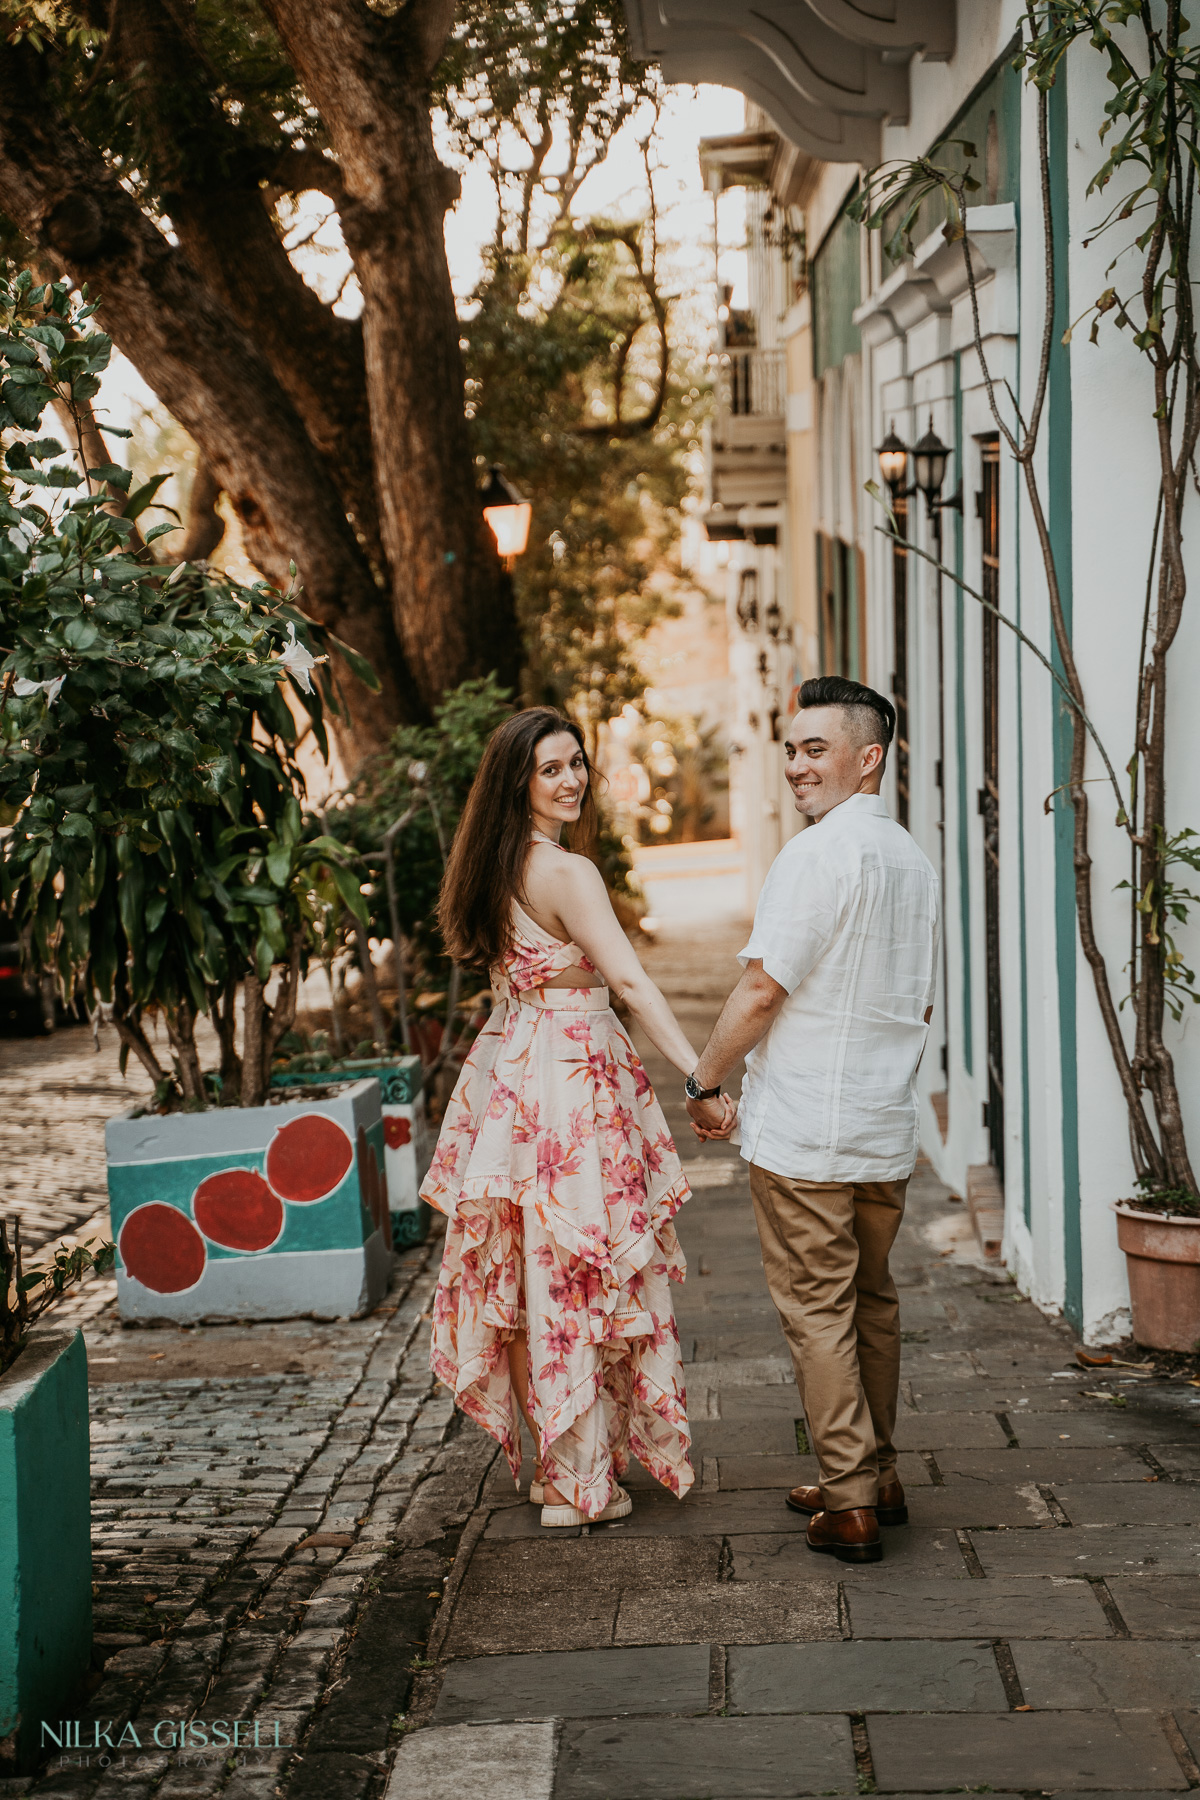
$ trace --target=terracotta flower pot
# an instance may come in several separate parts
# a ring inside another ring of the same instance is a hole
[[[1137,1342],[1150,1348],[1187,1352],[1195,1351],[1200,1340],[1200,1218],[1174,1217],[1142,1211],[1132,1202],[1115,1203],[1118,1224],[1118,1243],[1126,1256],[1134,1335]]]

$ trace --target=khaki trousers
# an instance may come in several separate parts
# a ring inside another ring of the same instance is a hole
[[[820,1466],[820,1484],[826,1506],[833,1511],[875,1506],[879,1488],[895,1479],[896,1455],[892,1440],[896,1417],[901,1350],[898,1295],[887,1261],[903,1214],[907,1182],[825,1183],[782,1177],[751,1164],[750,1182],[767,1282],[790,1350],[810,1441]]]

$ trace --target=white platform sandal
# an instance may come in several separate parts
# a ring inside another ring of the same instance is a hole
[[[543,1504],[540,1522],[544,1528],[558,1528],[610,1521],[627,1517],[632,1511],[632,1499],[624,1489],[617,1485],[610,1501],[600,1514],[592,1518],[571,1504]]]

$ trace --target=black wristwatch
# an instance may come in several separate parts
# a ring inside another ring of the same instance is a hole
[[[685,1094],[688,1099],[694,1101],[701,1101],[717,1097],[721,1090],[719,1084],[710,1088],[701,1088],[693,1072],[685,1078]]]

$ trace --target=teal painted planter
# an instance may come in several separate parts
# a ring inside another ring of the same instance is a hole
[[[120,1309],[125,1318],[197,1321],[206,1318],[350,1317],[370,1310],[387,1291],[392,1255],[386,1190],[384,1129],[378,1080],[362,1078],[319,1100],[290,1099],[264,1107],[116,1118],[106,1125],[110,1210],[117,1251],[116,1276]]]
[[[385,1165],[393,1247],[400,1251],[425,1242],[431,1219],[431,1208],[418,1195],[432,1156],[432,1141],[425,1115],[420,1058],[414,1055],[390,1060],[350,1059],[323,1070],[283,1070],[272,1076],[272,1088],[299,1088],[316,1085],[326,1086],[352,1079],[373,1077],[379,1081],[385,1141]]]
[[[88,1394],[85,1343],[79,1330],[35,1326],[17,1360],[0,1379],[0,1746],[12,1756],[18,1774],[33,1771],[40,1753],[43,1719],[53,1728],[77,1710],[90,1660],[92,1637]]]

